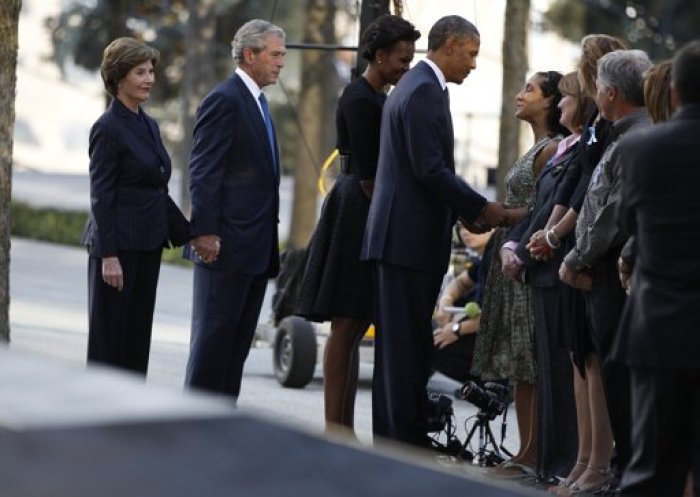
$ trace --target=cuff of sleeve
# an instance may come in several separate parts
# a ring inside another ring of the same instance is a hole
[[[503,248],[511,250],[514,252],[515,252],[518,246],[518,242],[514,241],[509,241],[505,243],[504,243],[502,247],[503,250]]]
[[[574,249],[565,257],[564,262],[567,267],[577,272],[583,271],[587,266],[580,258],[579,253],[577,249]]]

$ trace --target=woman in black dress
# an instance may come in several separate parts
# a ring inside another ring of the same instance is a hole
[[[413,25],[397,16],[385,15],[374,21],[362,35],[360,55],[369,62],[365,73],[346,87],[339,101],[336,115],[337,145],[341,159],[341,174],[325,201],[319,222],[311,241],[300,289],[297,314],[316,322],[331,321],[331,332],[326,344],[323,365],[324,377],[325,417],[327,426],[340,425],[352,429],[358,369],[358,345],[372,319],[372,290],[370,269],[359,258],[378,157],[382,107],[386,98],[385,88],[396,83],[409,68],[415,51],[414,42],[421,36]]]

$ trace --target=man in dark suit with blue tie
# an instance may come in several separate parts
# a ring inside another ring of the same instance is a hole
[[[373,428],[375,434],[419,446],[427,446],[427,382],[431,373],[433,345],[431,317],[442,279],[449,263],[451,230],[458,215],[468,223],[477,223],[483,227],[501,224],[506,213],[501,205],[487,201],[454,173],[454,139],[446,82],[460,84],[475,67],[481,38],[475,26],[459,16],[449,16],[438,20],[429,32],[427,59],[420,62],[404,76],[387,99],[382,116],[380,155],[374,191],[363,241],[362,258],[373,262],[376,292],[375,323],[377,330],[373,392]]]
[[[190,188],[192,200],[192,258],[195,262],[190,353],[186,376],[187,386],[238,398],[243,368],[257,324],[268,279],[276,275],[279,268],[278,233],[279,188],[280,172],[278,148],[266,98],[261,88],[275,83],[284,64],[286,35],[282,29],[264,20],[251,20],[239,29],[232,42],[234,58],[238,66],[231,77],[214,88],[205,98],[198,109],[190,165]]]
[[[700,259],[697,254],[700,243],[700,198],[698,191],[700,175],[700,39],[679,50],[675,55],[671,72],[672,100],[681,105],[670,120],[622,138],[619,147],[622,160],[621,198],[617,217],[636,241],[636,254],[629,293],[621,319],[615,356],[630,367],[632,401],[632,457],[622,479],[622,495],[638,497],[664,496],[673,497],[682,495],[688,472],[693,471],[694,495],[700,495]]]

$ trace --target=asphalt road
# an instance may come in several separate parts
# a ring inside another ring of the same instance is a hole
[[[86,304],[87,300],[86,255],[83,249],[13,238],[11,253],[11,349],[27,351],[49,358],[76,364],[84,364],[87,338]],[[192,271],[188,268],[163,265],[158,290],[148,382],[182,389],[188,352]],[[317,368],[312,382],[302,390],[281,388],[273,375],[271,346],[259,341],[251,350],[245,369],[239,407],[312,432],[323,432],[323,403],[321,370]],[[356,431],[361,442],[371,444],[371,364],[362,364],[356,411]],[[457,400],[454,404],[458,438],[465,440],[464,422],[477,411],[467,402]],[[429,385],[432,390],[451,395],[459,384],[436,374]],[[506,445],[511,451],[517,447],[517,428],[511,413]],[[260,320],[267,321],[270,315],[270,299],[273,288],[270,284]],[[493,423],[494,430],[499,432],[500,424]]]

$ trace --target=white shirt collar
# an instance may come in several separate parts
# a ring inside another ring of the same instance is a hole
[[[445,77],[443,73],[439,67],[431,60],[426,58],[422,61],[429,65],[434,72],[440,84],[443,91],[446,89],[447,82]]]
[[[239,76],[254,98],[256,103],[258,106],[261,113],[264,116],[261,105],[259,101],[259,98],[262,92],[261,88],[257,84],[246,72],[237,66],[234,72]]]

